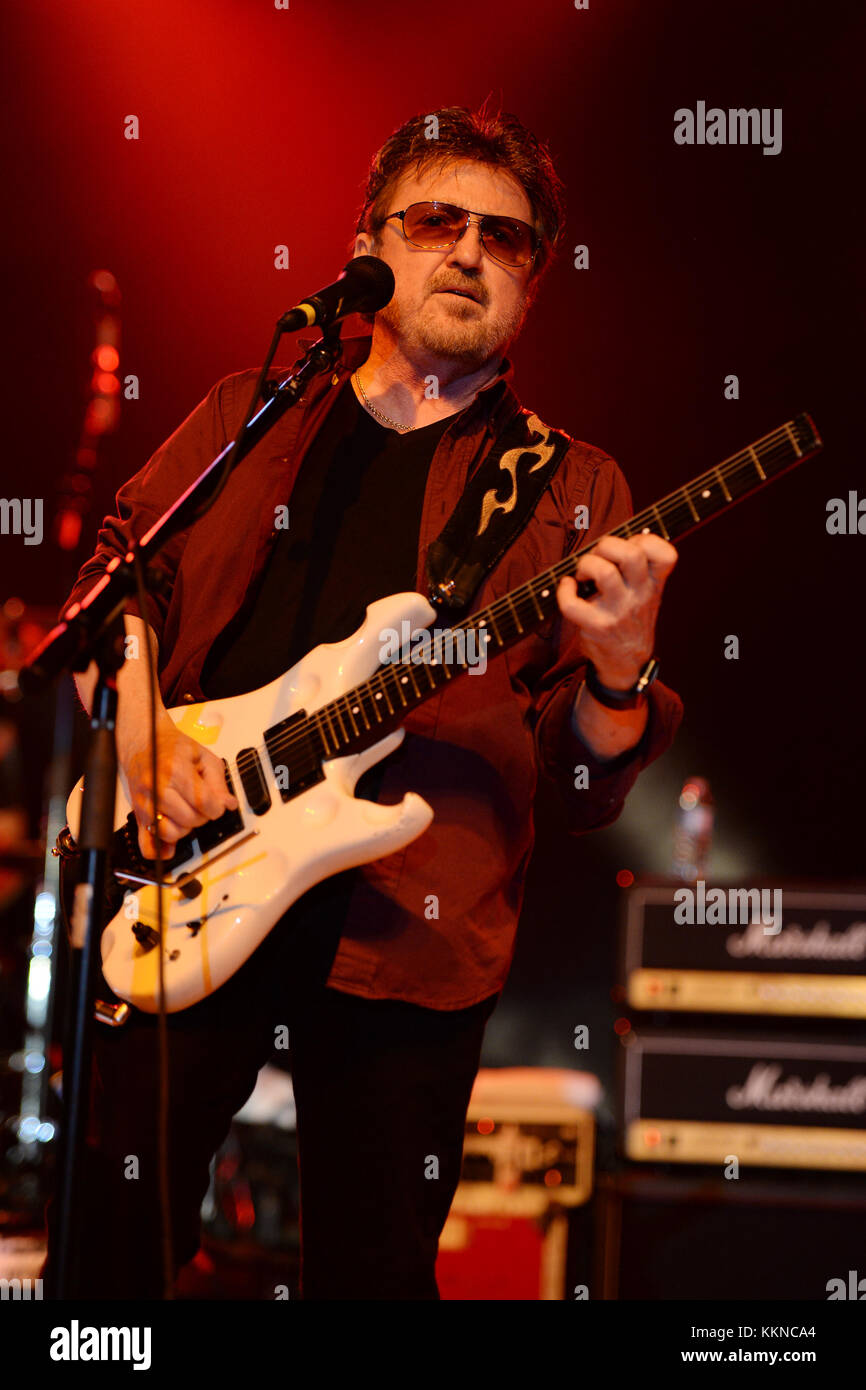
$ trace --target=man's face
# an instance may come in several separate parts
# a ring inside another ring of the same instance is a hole
[[[500,357],[519,329],[526,311],[531,264],[513,269],[492,258],[483,247],[478,226],[473,222],[452,247],[432,251],[414,246],[405,239],[400,219],[393,218],[383,226],[375,243],[363,234],[356,239],[355,254],[376,253],[392,267],[396,283],[395,296],[376,317],[408,350],[419,349],[436,357],[458,361],[468,370],[475,370],[491,359]],[[509,173],[470,161],[462,161],[440,168],[435,166],[399,180],[389,195],[384,212],[402,211],[417,202],[436,200],[478,213],[514,217],[534,226],[531,207],[523,189]]]

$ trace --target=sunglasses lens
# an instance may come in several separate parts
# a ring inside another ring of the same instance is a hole
[[[405,213],[403,221],[405,234],[413,244],[428,248],[444,247],[453,242],[466,222],[466,215],[460,209],[440,203],[426,202],[412,205]]]
[[[482,222],[481,234],[483,243],[490,255],[508,265],[517,266],[527,263],[531,258],[534,249],[531,229],[525,224],[500,217],[488,216]]]

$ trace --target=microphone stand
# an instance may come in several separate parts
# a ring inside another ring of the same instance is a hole
[[[75,892],[72,929],[73,949],[82,951],[77,971],[74,966],[66,1038],[70,1061],[68,1070],[64,1054],[63,1104],[64,1108],[57,1215],[57,1255],[49,1297],[62,1300],[75,1291],[77,1271],[73,1257],[80,1240],[82,1170],[89,1110],[94,988],[97,975],[97,953],[114,826],[117,761],[115,734],[117,710],[117,674],[123,663],[123,608],[135,589],[138,564],[147,578],[147,567],[169,539],[206,511],[232,470],[261,441],[288,409],[300,402],[310,381],[320,374],[333,372],[342,352],[339,321],[331,322],[274,390],[269,400],[140,540],[132,542],[124,558],[116,557],[83,600],[72,605],[19,672],[19,686],[24,694],[34,693],[66,670],[83,672],[94,659],[99,671],[91,719],[91,740],[85,771],[79,839],[84,855],[83,873]]]
[[[73,908],[69,999],[64,1036],[62,1097],[64,1110],[59,1170],[57,1262],[52,1297],[64,1298],[68,1287],[74,1292],[73,1257],[82,1234],[79,1195],[89,1107],[92,1052],[92,1017],[96,983],[100,920],[106,893],[114,824],[117,759],[115,736],[117,709],[117,674],[124,662],[124,627],[120,614],[115,614],[95,639],[90,654],[97,664],[98,672],[90,724],[91,734],[85,765],[79,844],[82,854],[80,878],[76,887]]]

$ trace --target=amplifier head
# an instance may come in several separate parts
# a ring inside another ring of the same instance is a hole
[[[622,1041],[621,1142],[626,1157],[639,1162],[709,1165],[726,1176],[739,1177],[740,1166],[866,1171],[866,1046],[808,1039],[633,1031]]]
[[[644,1011],[849,1018],[866,1018],[866,892],[829,888],[812,889],[775,884],[723,885],[699,880],[690,884],[672,881],[637,882],[625,895],[621,939],[621,983],[630,1007]]]

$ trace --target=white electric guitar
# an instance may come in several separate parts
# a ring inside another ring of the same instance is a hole
[[[440,614],[418,593],[403,593],[372,603],[361,628],[345,641],[318,646],[283,676],[249,694],[168,710],[177,727],[224,760],[227,781],[240,806],[184,836],[164,866],[163,897],[165,1008],[172,1013],[202,1000],[233,975],[292,904],[323,878],[397,851],[423,833],[433,818],[431,806],[411,791],[397,805],[382,805],[353,796],[356,783],[366,770],[395,750],[403,738],[402,717],[468,669],[468,662],[437,658],[436,643],[428,643],[426,660],[404,651],[399,660],[383,664],[381,632],[427,629]],[[158,903],[154,861],[141,858],[129,796],[121,777],[117,791],[113,876],[125,894],[123,905],[103,931],[101,945],[104,976],[115,994],[147,1013],[158,1011]],[[802,414],[608,533],[624,538],[648,531],[672,540],[692,530],[823,447],[810,417]],[[437,651],[453,654],[484,648],[489,659],[555,615],[557,580],[575,569],[581,549],[454,627]],[[67,806],[70,833],[77,837],[83,782],[76,784]]]

